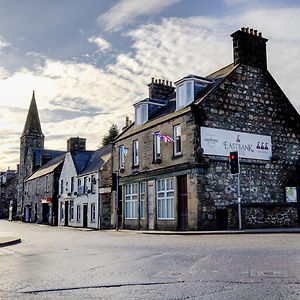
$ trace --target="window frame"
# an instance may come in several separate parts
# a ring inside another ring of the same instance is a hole
[[[72,221],[74,220],[74,200],[70,200],[69,203],[69,212],[70,212],[69,216],[69,220]]]
[[[134,140],[133,143],[133,166],[136,167],[139,165],[139,144],[138,140]]]
[[[125,147],[124,145],[120,145],[119,148],[119,169],[124,169],[125,167],[125,155],[124,151],[120,150],[123,148],[121,147]]]
[[[77,222],[80,222],[81,216],[81,205],[76,205],[76,218]]]
[[[64,181],[62,178],[60,181],[60,192],[62,196],[64,193]]]
[[[91,208],[91,216],[90,214],[91,220],[90,218],[91,223],[95,223],[96,219],[96,205],[95,203],[91,203],[90,210]]]
[[[172,177],[168,178],[158,179],[156,182],[156,192],[157,216],[157,220],[174,220],[175,218],[175,192],[174,185],[175,181],[174,177]],[[171,189],[168,189],[168,181],[170,181],[170,183]],[[172,196],[169,195],[172,194]]]
[[[182,150],[181,133],[181,124],[178,124],[173,126],[173,141],[174,139],[173,146],[173,154],[174,156],[178,156],[182,154]],[[179,141],[179,147],[178,146],[177,141],[178,143],[178,139]],[[179,151],[178,152],[178,147],[179,149]],[[178,133],[179,130],[179,135]],[[179,136],[179,139],[178,138]]]
[[[138,218],[137,213],[138,192],[138,183],[133,183],[125,185],[124,194],[125,209],[124,218],[127,220],[135,220]]]
[[[154,133],[153,140],[153,159],[155,163],[157,159],[161,159],[161,140],[158,134],[159,134],[159,131],[158,131]]]
[[[144,220],[145,218],[145,212],[146,194],[146,182],[140,182],[139,187],[139,215],[141,220]],[[141,187],[144,186],[143,188]]]

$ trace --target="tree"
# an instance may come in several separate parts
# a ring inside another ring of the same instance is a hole
[[[103,137],[102,142],[102,146],[104,146],[108,145],[113,142],[113,141],[115,138],[119,133],[119,132],[118,128],[116,124],[113,124],[110,128],[107,134]]]

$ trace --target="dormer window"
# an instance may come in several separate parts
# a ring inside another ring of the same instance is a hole
[[[198,95],[200,95],[201,91],[205,89],[208,85],[212,83],[213,82],[209,79],[204,78],[192,75],[190,75],[186,77],[176,82],[175,81],[176,87],[176,110],[177,110],[186,106],[193,102]]]
[[[146,103],[139,103],[135,108],[135,124],[138,125],[142,125],[148,121],[148,104]]]

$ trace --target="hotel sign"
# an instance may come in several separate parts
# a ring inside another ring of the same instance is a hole
[[[271,136],[252,134],[242,132],[225,130],[206,127],[201,127],[201,146],[204,150],[204,154],[213,155],[224,156],[228,156],[231,151],[239,151],[239,157],[246,158],[266,160],[270,160],[272,156],[272,149]]]

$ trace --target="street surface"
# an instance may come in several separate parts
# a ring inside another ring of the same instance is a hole
[[[133,232],[97,231],[53,227],[0,220],[0,236],[13,236],[22,238],[22,244],[0,248],[0,299],[157,299],[261,299],[265,300],[272,299],[300,299],[300,234],[254,234],[232,235],[192,235],[188,236],[162,235],[145,235]]]

